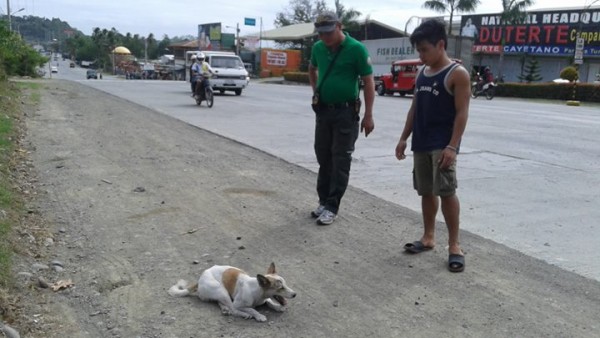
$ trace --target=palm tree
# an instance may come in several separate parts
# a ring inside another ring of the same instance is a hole
[[[507,25],[512,25],[521,23],[525,21],[527,14],[527,9],[534,4],[535,0],[502,0],[503,11],[500,16],[501,44],[499,60],[498,71],[498,77],[501,78],[502,77],[502,73],[504,57],[504,47],[505,43],[504,28]]]
[[[342,23],[343,27],[344,27],[349,31],[355,31],[359,29],[359,25],[357,21],[358,18],[362,13],[352,8],[345,9],[347,8],[342,4],[340,0],[335,0],[335,12]]]
[[[430,9],[437,12],[443,13],[448,12],[450,16],[449,20],[448,35],[450,36],[452,33],[452,25],[453,17],[455,13],[459,13],[466,12],[464,13],[474,12],[476,8],[480,3],[480,0],[428,0],[423,3],[423,8]]]

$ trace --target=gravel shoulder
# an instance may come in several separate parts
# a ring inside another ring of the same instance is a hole
[[[20,279],[16,290],[21,296],[25,319],[12,325],[26,337],[395,337],[415,336],[476,337],[588,337],[600,331],[600,284],[532,258],[464,231],[462,239],[468,266],[463,274],[451,274],[446,270],[445,225],[439,224],[438,248],[413,257],[401,253],[401,245],[420,236],[420,215],[354,188],[349,188],[337,221],[331,227],[316,227],[308,212],[315,205],[315,174],[262,152],[77,83],[57,80],[45,82],[40,108],[27,116],[25,141],[36,176],[37,195],[28,206],[52,239],[37,257],[23,254],[15,266],[15,272],[29,272],[33,276]],[[267,324],[223,316],[216,305],[189,298],[171,298],[165,291],[180,278],[192,280],[213,263],[235,265],[253,274],[265,272],[271,260],[298,295],[283,314],[260,309],[268,318]],[[71,279],[75,286],[55,292],[38,286],[37,278],[41,276],[49,282]],[[59,260],[65,271],[34,270],[33,263],[48,264]]]

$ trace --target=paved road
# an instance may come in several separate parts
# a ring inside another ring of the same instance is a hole
[[[596,223],[600,216],[599,201],[600,135],[597,131],[600,124],[600,109],[596,106],[568,107],[560,102],[554,103],[497,98],[492,101],[472,100],[469,122],[459,158],[459,194],[462,205],[462,225],[464,229],[589,278],[600,280],[600,226]],[[160,81],[127,81],[106,76],[100,81],[85,80],[84,69],[69,69],[65,63],[53,77],[72,79],[180,119],[192,124],[257,148],[312,170],[317,169],[312,147],[314,120],[308,104],[310,93],[309,87],[254,83],[239,97],[231,95],[216,96],[214,108],[197,107],[189,96],[187,83]],[[397,97],[377,97],[375,108],[376,131],[368,138],[361,137],[357,144],[351,177],[351,184],[381,198],[419,211],[420,203],[411,186],[412,158],[399,163],[393,156],[394,147],[404,122],[410,99]],[[462,243],[467,251],[468,243]]]

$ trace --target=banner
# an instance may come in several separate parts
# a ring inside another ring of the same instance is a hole
[[[474,39],[473,53],[499,54],[502,47],[501,42],[504,38],[504,54],[521,54],[525,53],[535,55],[562,56],[570,56],[574,55],[578,35],[585,40],[585,47],[583,52],[586,57],[600,57],[600,10],[596,9],[584,10],[568,10],[536,11],[528,12],[522,23],[505,25],[500,25],[500,14],[468,15],[462,15],[460,36],[470,37]]]
[[[198,44],[199,50],[221,50],[221,23],[209,23],[207,24],[202,24],[198,25]]]
[[[287,64],[287,53],[283,51],[282,52],[274,51],[267,51],[266,60],[267,58],[267,65],[276,66],[286,66]]]

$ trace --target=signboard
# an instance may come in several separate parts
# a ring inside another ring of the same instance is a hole
[[[198,25],[198,44],[199,50],[221,50],[221,23],[209,23],[207,24],[202,24]]]
[[[286,66],[287,64],[287,55],[285,52],[269,51],[268,50],[266,57],[267,61],[267,65],[276,66]]]
[[[584,39],[580,37],[576,39],[576,43],[574,59],[574,63],[577,64],[583,64],[584,45],[585,45],[584,41],[586,41]]]
[[[415,59],[419,57],[415,48],[413,48],[408,37],[404,38],[394,38],[386,39],[368,40],[362,41],[368,51],[372,64],[374,75],[382,75],[390,72],[391,63],[396,60],[409,59]]]
[[[525,53],[535,55],[562,56],[573,56],[576,48],[576,42],[578,35],[585,43],[585,47],[582,47],[583,54],[587,57],[600,57],[600,9],[590,9],[585,11],[581,10],[569,10],[535,11],[528,12],[522,23],[516,24],[501,25],[500,14],[462,15],[460,36],[470,37],[474,39],[473,53],[499,54],[502,48],[502,39],[504,39],[504,54],[521,54]]]
[[[245,18],[244,20],[244,24],[247,26],[255,26],[256,24],[256,19],[254,18]]]

